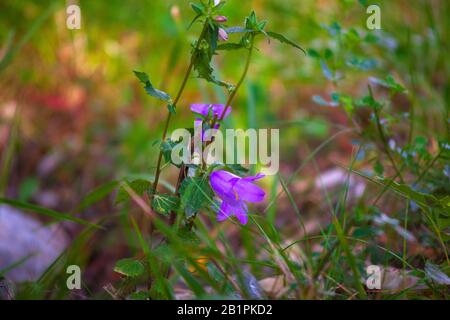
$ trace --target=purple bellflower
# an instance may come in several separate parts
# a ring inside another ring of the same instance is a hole
[[[218,32],[218,36],[219,40],[223,41],[227,41],[228,39],[228,33],[224,30],[226,29],[220,28],[219,28]]]
[[[191,104],[190,108],[192,112],[199,114],[205,117],[205,118],[211,113],[213,117],[216,116],[214,117],[220,118],[224,110],[225,106],[222,104]],[[202,119],[197,118],[194,122],[194,127],[201,126],[202,122]],[[224,119],[225,118],[231,113],[231,107],[229,107],[224,115]],[[217,129],[219,128],[219,124],[217,122],[214,128]]]
[[[251,176],[242,178],[224,170],[218,170],[210,174],[210,183],[213,190],[222,201],[219,209],[217,213],[217,220],[222,222],[233,215],[243,224],[248,223],[248,210],[246,202],[256,203],[257,202],[261,202],[265,196],[265,191],[253,183],[253,182],[264,177],[264,174],[260,173],[255,176]]]
[[[213,116],[215,116],[218,118],[221,116],[225,108],[225,104],[191,104],[190,107],[191,111],[195,113],[203,115],[205,117],[207,117],[211,109],[211,111]],[[225,119],[231,112],[231,107],[228,107],[228,108],[224,116]]]

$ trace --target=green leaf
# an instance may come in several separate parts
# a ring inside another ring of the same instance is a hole
[[[205,9],[202,4],[191,3],[191,6],[194,11],[199,15],[203,15],[204,13],[204,9]]]
[[[396,82],[392,75],[388,75],[385,80],[380,79],[372,77],[371,80],[374,83],[385,87],[388,88],[394,92],[396,92],[401,93],[406,91],[406,90],[403,86]]]
[[[160,150],[162,151],[165,161],[168,162],[172,163],[172,151],[175,146],[181,142],[182,141],[174,141],[169,138],[162,142],[160,146]],[[175,166],[179,167],[182,165],[177,165]]]
[[[30,211],[47,216],[51,217],[57,220],[64,221],[69,221],[78,223],[83,225],[92,226],[98,228],[102,228],[101,226],[91,223],[88,221],[75,217],[71,215],[62,213],[49,209],[35,205],[11,199],[0,198],[0,202],[17,208]]]
[[[136,76],[140,81],[140,82],[144,84],[144,88],[149,95],[167,102],[172,105],[172,100],[170,96],[166,93],[153,87],[153,86],[150,81],[148,76],[145,72],[133,71]]]
[[[313,58],[320,59],[321,57],[320,53],[316,50],[311,48],[307,50],[307,54],[311,57]]]
[[[101,200],[107,196],[112,193],[117,186],[118,185],[118,181],[112,181],[98,187],[91,192],[84,198],[81,201],[79,205],[77,210],[80,211],[85,209],[89,207],[95,203]]]
[[[25,256],[17,261],[16,261],[2,269],[0,269],[0,280],[9,272],[22,265],[35,255],[36,254],[29,254]],[[0,288],[1,286],[1,281],[0,283]]]
[[[196,214],[201,208],[209,204],[213,196],[213,193],[209,185],[208,181],[207,176],[202,177],[189,177],[184,180],[180,188],[181,200],[180,207],[184,212],[187,218],[189,218]]]
[[[136,76],[140,81],[141,82],[144,84],[145,84],[149,81],[149,77],[148,76],[145,72],[133,71]]]
[[[0,60],[0,73],[8,66],[17,55],[18,53],[22,52],[22,49],[30,40],[41,28],[47,20],[52,17],[54,12],[59,9],[59,3],[53,2],[44,10],[42,14],[33,21],[28,23],[26,30],[23,36],[17,43],[14,47],[13,42],[15,31],[11,31],[8,35],[6,42],[6,46],[3,47],[5,51],[4,51]]]
[[[218,26],[213,24],[214,25],[208,25],[205,33],[204,38],[198,49],[194,51],[194,68],[197,72],[198,77],[207,80],[207,81],[230,89],[231,85],[227,83],[217,79],[214,74],[214,70],[211,66],[211,61],[218,47]]]
[[[275,32],[269,31],[267,33],[268,36],[281,42],[281,43],[285,43],[294,47],[302,51],[306,54],[306,51],[301,47],[292,41],[287,38],[283,35]]]
[[[195,232],[191,230],[188,230],[187,227],[185,228],[181,228],[177,233],[178,236],[182,242],[194,245],[198,245],[202,242],[201,241]]]
[[[235,174],[239,176],[244,176],[248,174],[249,173],[249,169],[239,164],[227,164],[225,167],[229,170]]]
[[[39,186],[39,181],[37,178],[33,177],[29,177],[24,180],[20,185],[19,190],[19,197],[18,197],[20,201],[26,201],[30,200],[34,193],[38,190]]]
[[[370,58],[351,57],[351,58],[347,60],[347,65],[359,69],[363,71],[368,71],[373,69],[378,66],[376,65],[378,64],[376,59]]]
[[[257,28],[257,21],[256,14],[253,10],[250,15],[245,19],[245,26],[247,29],[256,30]]]
[[[129,183],[125,180],[124,183],[127,183],[130,188],[137,194],[141,197],[147,190],[148,192],[151,188],[151,182],[143,179],[138,179]],[[129,194],[123,186],[121,186],[117,194],[115,202],[117,204],[121,203],[130,199],[130,195]]]
[[[417,205],[423,208],[430,208],[443,210],[448,216],[450,212],[450,196],[445,196],[439,198],[433,195],[419,192],[412,189],[409,185],[397,183],[391,179],[376,177],[372,178],[358,171],[352,170],[352,171],[361,176],[373,182],[384,186],[389,188],[398,194],[402,196],[407,199],[414,201]]]
[[[373,168],[375,173],[379,176],[383,176],[384,171],[384,167],[383,166],[379,160],[378,159],[375,163]]]
[[[169,215],[171,211],[173,211],[177,210],[179,204],[179,200],[178,197],[172,195],[162,194],[155,194],[152,201],[152,208],[159,213],[163,215]]]
[[[130,259],[124,259],[117,261],[117,262],[115,266],[114,271],[125,276],[130,277],[137,277],[144,273],[145,269],[144,265],[139,261],[138,260]]]

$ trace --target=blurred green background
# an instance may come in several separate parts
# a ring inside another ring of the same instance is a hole
[[[194,16],[189,1],[173,0],[48,1],[9,0],[0,2],[0,148],[2,159],[0,190],[3,196],[32,202],[61,211],[72,211],[89,191],[108,181],[137,175],[152,177],[158,150],[156,143],[160,138],[166,114],[165,105],[145,95],[132,70],[148,72],[156,87],[174,95],[179,87],[188,64],[191,44],[198,36],[200,24],[187,28]],[[241,25],[251,10],[255,10],[259,18],[268,21],[267,28],[284,34],[307,50],[307,54],[273,41],[269,42],[261,38],[246,81],[233,105],[233,114],[225,125],[232,127],[280,128],[280,174],[287,179],[293,175],[299,164],[327,139],[337,133],[364,122],[359,113],[349,115],[344,108],[327,105],[333,92],[338,91],[360,97],[367,94],[368,77],[385,78],[388,73],[408,89],[408,96],[396,95],[391,112],[397,131],[392,133],[398,144],[406,143],[410,118],[402,121],[401,114],[414,112],[412,137],[425,136],[430,151],[436,150],[438,140],[449,139],[448,107],[450,99],[449,62],[450,2],[444,0],[380,1],[382,30],[366,29],[367,7],[372,1],[340,0],[228,0],[224,10],[229,26]],[[309,187],[320,172],[348,163],[358,136],[350,131],[325,146],[312,164],[295,177],[291,191],[303,212],[315,214],[321,210],[323,199]],[[171,129],[191,126],[194,118],[188,109],[191,103],[225,103],[226,92],[192,76],[171,124]],[[242,52],[223,53],[214,60],[214,66],[224,80],[236,83],[244,64]],[[292,214],[288,199],[284,197],[267,213],[273,222],[277,216],[280,230],[289,234],[290,226],[283,213]],[[82,21],[80,30],[67,30],[65,8],[68,3],[80,4]],[[116,210],[110,201],[103,201],[84,213],[86,217],[106,216]],[[272,195],[281,188],[274,177],[264,180],[264,186]],[[169,184],[176,184],[177,171],[165,170],[162,178]],[[361,163],[360,168],[372,168],[372,164]],[[331,72],[340,81],[329,81]],[[107,238],[105,247],[116,241]]]

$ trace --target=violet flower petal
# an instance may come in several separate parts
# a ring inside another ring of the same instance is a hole
[[[191,104],[190,107],[191,111],[202,115],[205,117],[208,116],[210,108],[212,110],[213,116],[220,117],[224,111],[225,107],[223,104]],[[225,118],[229,115],[231,111],[231,107],[228,107],[226,113],[224,114],[224,118]]]
[[[237,195],[239,200],[243,200],[248,202],[252,202],[254,203],[263,201],[265,196],[265,192],[263,189],[256,185],[251,182],[241,179],[235,184],[233,188]]]
[[[239,202],[234,205],[229,205],[231,208],[231,210],[241,224],[246,224],[248,221],[248,210],[247,205],[243,202]]]
[[[228,34],[223,28],[219,28],[218,33],[219,40],[223,41],[227,41],[228,39]]]
[[[228,202],[223,201],[217,213],[217,220],[220,222],[224,221],[232,215],[231,208],[227,203]]]
[[[258,180],[265,177],[265,174],[261,173],[259,173],[255,176],[251,176],[245,177],[242,179],[246,181],[252,182],[256,180]]]
[[[265,196],[265,191],[252,182],[265,176],[263,174],[242,178],[234,174],[224,170],[218,170],[210,173],[210,183],[213,190],[218,197],[223,200],[217,215],[218,221],[223,221],[229,216],[234,215],[242,224],[246,224],[248,220],[247,212],[248,213],[246,202],[259,202],[263,200]]]
[[[233,191],[233,187],[239,180],[241,178],[228,172],[223,170],[219,170],[214,172],[210,176],[210,183],[213,190],[221,199],[226,200],[234,200],[236,197]]]

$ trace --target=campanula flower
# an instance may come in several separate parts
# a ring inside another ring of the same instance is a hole
[[[265,191],[253,183],[254,181],[263,178],[264,174],[258,174],[255,176],[251,176],[242,178],[224,170],[218,170],[210,174],[210,183],[212,188],[215,193],[222,201],[219,209],[217,213],[217,221],[223,221],[233,215],[243,224],[246,224],[248,220],[248,210],[246,202],[256,203],[257,202],[261,202],[265,196]]]
[[[190,108],[192,112],[203,115],[205,117],[207,117],[211,110],[213,116],[215,116],[218,118],[221,116],[225,108],[225,105],[221,104],[191,104]],[[231,107],[228,107],[228,108],[224,116],[225,119],[231,112]]]
[[[227,41],[228,39],[228,34],[223,28],[219,28],[218,32],[218,36],[221,41]]]

